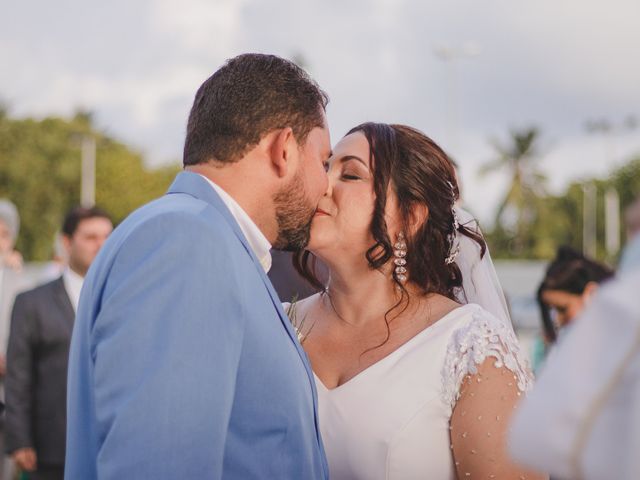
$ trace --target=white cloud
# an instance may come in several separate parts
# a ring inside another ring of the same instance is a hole
[[[367,120],[409,123],[423,130],[454,153],[461,164],[468,198],[487,219],[505,187],[504,177],[476,178],[477,166],[492,155],[486,137],[506,134],[511,126],[539,125],[552,147],[543,163],[555,187],[587,172],[602,173],[599,140],[584,134],[584,121],[601,116],[617,123],[630,112],[640,116],[640,58],[635,51],[640,41],[640,4],[635,0],[612,0],[605,3],[576,0],[525,2],[461,0],[456,2],[373,0],[336,1],[256,0],[114,0],[100,4],[69,0],[54,4],[27,0],[9,3],[8,13],[0,19],[0,55],[4,74],[0,78],[0,97],[8,100],[16,114],[68,114],[79,106],[95,110],[98,122],[112,133],[144,150],[153,164],[180,157],[185,121],[196,88],[227,58],[244,51],[265,51],[287,56],[302,53],[313,75],[332,97],[329,113],[334,143],[350,127]],[[452,146],[447,134],[445,66],[432,53],[436,44],[459,46],[468,41],[475,41],[483,48],[479,57],[456,62],[457,144]],[[638,134],[619,138],[619,154],[640,150]]]
[[[225,57],[226,52],[234,49],[241,33],[242,21],[241,15],[243,7],[248,2],[241,0],[186,0],[178,2],[174,0],[156,0],[151,17],[151,25],[154,32],[160,36],[169,36],[188,52],[193,51],[203,52],[212,57]]]

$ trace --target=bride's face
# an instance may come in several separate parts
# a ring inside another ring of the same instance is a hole
[[[363,261],[365,252],[375,243],[370,231],[374,208],[375,199],[374,186],[374,177],[369,160],[370,154],[369,144],[364,134],[357,132],[343,138],[335,147],[329,161],[329,168],[328,172],[329,184],[327,191],[320,201],[311,226],[311,235],[308,249],[317,256],[328,261],[335,260],[344,255],[362,255]]]

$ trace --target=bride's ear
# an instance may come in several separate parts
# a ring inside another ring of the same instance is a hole
[[[429,215],[429,209],[425,204],[419,203],[415,203],[409,211],[408,217],[398,211],[394,216],[386,218],[388,230],[394,242],[399,232],[401,232],[410,238],[414,236],[427,220]]]
[[[428,219],[429,215],[429,211],[428,206],[423,203],[415,203],[412,207],[409,214],[409,218],[407,220],[407,232],[409,236],[413,237],[421,227],[425,224]]]

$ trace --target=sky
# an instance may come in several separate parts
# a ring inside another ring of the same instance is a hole
[[[547,173],[550,192],[560,192],[570,181],[606,173],[640,151],[640,128],[628,129],[624,121],[630,116],[640,117],[640,3],[636,0],[448,0],[321,0],[111,0],[107,2],[64,0],[53,2],[25,0],[4,3],[0,20],[0,98],[13,116],[71,115],[78,109],[91,110],[99,127],[142,153],[149,166],[180,162],[187,115],[197,87],[229,57],[250,51],[304,58],[306,67],[331,98],[327,112],[334,144],[352,127],[364,121],[404,123],[421,129],[455,157],[460,166],[466,205],[486,224],[491,224],[495,209],[509,184],[505,172],[479,177],[478,168],[495,157],[489,140],[507,141],[510,130],[535,126],[542,130],[540,166]],[[603,119],[613,126],[608,136],[586,131],[586,122]],[[452,58],[446,62],[436,52],[449,51]]]

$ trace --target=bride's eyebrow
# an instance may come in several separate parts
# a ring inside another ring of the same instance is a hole
[[[355,160],[363,164],[368,171],[369,169],[369,168],[365,161],[360,158],[360,157],[353,155],[345,155],[347,156],[343,156],[340,160],[340,163],[344,163],[351,160]]]

